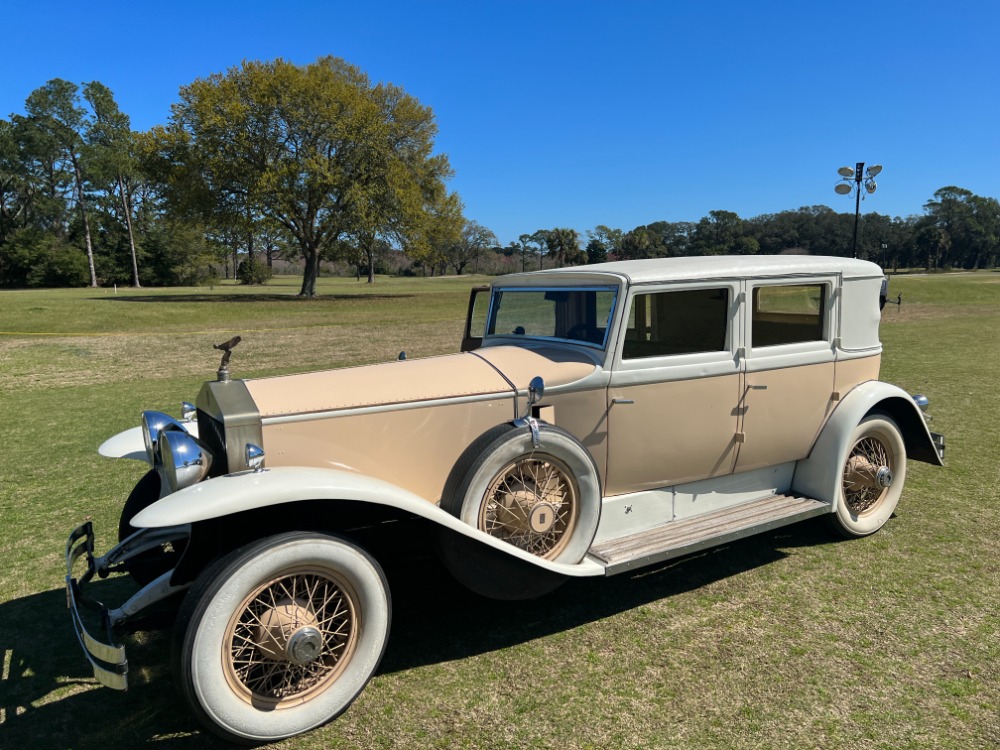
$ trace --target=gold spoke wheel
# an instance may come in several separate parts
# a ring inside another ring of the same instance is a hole
[[[478,526],[480,530],[545,559],[556,559],[571,538],[579,513],[579,495],[572,474],[566,464],[552,456],[536,453],[515,460],[504,466],[488,486],[480,509]]]
[[[358,598],[348,584],[332,571],[314,568],[303,568],[284,573],[259,586],[249,594],[235,611],[225,632],[224,670],[227,681],[235,694],[256,708],[279,709],[301,704],[324,691],[342,672],[353,655],[358,639]]]

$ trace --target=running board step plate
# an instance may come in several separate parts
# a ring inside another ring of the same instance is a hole
[[[679,521],[674,521],[643,532],[602,542],[591,549],[589,555],[605,567],[607,576],[685,555],[830,512],[830,505],[814,499],[776,494],[747,503]]]

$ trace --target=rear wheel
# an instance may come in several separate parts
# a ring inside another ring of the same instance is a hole
[[[376,670],[388,639],[390,612],[389,590],[379,565],[361,549],[344,539],[325,535],[295,532],[266,538],[232,553],[206,570],[186,597],[179,616],[175,652],[182,693],[206,727],[228,740],[248,744],[271,742],[310,730],[334,719],[355,699]]]
[[[847,537],[867,536],[879,530],[891,516],[900,498],[906,476],[906,456],[905,443],[896,423],[886,415],[876,414],[867,417],[856,427],[851,439],[851,447],[842,470],[841,490],[837,510],[833,517],[836,528]]]

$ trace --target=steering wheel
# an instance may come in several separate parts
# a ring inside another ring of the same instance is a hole
[[[591,343],[599,343],[601,339],[600,333],[596,326],[586,323],[579,323],[572,326],[567,332],[567,338],[575,340],[584,341]]]

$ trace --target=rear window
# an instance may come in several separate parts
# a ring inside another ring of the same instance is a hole
[[[754,287],[752,297],[753,304],[751,330],[751,347],[762,347],[826,340],[824,326],[827,301],[827,286],[823,284],[784,285]]]

